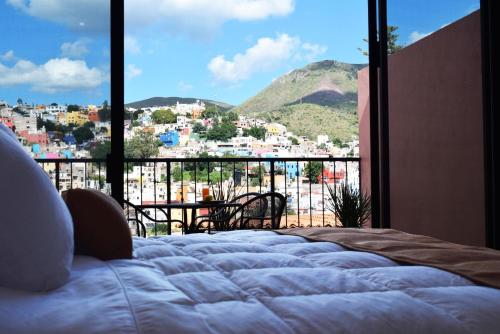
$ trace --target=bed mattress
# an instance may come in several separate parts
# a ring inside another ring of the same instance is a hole
[[[500,290],[476,285],[463,277],[438,269],[421,266],[405,266],[375,254],[348,250],[332,242],[309,242],[302,237],[279,235],[271,231],[234,231],[212,235],[198,234],[134,240],[134,259],[104,262],[90,257],[75,256],[70,282],[63,287],[47,293],[29,293],[0,288],[0,333],[406,333],[500,333]]]

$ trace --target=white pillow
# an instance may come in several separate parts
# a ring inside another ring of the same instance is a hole
[[[12,134],[11,130],[0,124],[0,286],[15,289],[33,291],[47,291],[61,286],[66,283],[70,274],[74,248],[72,219],[68,209],[48,177],[34,160],[26,153],[21,145]]]

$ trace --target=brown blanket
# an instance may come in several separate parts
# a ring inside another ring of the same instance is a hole
[[[479,247],[466,246],[443,241],[434,238],[418,235],[414,235],[391,229],[351,229],[329,228],[313,228],[305,229],[296,228],[276,231],[281,234],[300,236],[312,241],[325,241],[337,243],[349,249],[360,251],[365,251],[381,255],[393,260],[404,264],[421,265],[439,268],[463,276],[478,284],[484,285],[500,289],[500,251]]]

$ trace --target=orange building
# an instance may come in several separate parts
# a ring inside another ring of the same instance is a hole
[[[88,120],[92,122],[99,122],[99,116],[98,111],[94,110],[88,112]]]

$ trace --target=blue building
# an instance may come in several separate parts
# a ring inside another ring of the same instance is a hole
[[[287,179],[297,178],[296,177],[300,175],[301,169],[301,165],[300,162],[298,167],[296,162],[290,162],[276,161],[275,164],[275,170],[279,170],[283,171],[284,174],[285,170],[285,166],[286,168],[286,175]],[[264,158],[280,158],[276,155],[278,154],[271,153],[267,153]],[[271,169],[270,168],[270,163],[266,162],[265,165],[267,170]]]
[[[73,157],[73,153],[72,152],[68,150],[65,150],[61,153],[63,154],[65,158],[70,159],[74,158]]]
[[[280,163],[279,161],[275,163],[275,169],[279,169],[285,172],[285,168],[286,166],[286,170],[287,178],[290,179],[295,178],[300,175],[301,170],[300,167],[300,162],[298,167],[296,162],[285,162],[287,163],[281,161]]]
[[[179,133],[175,131],[168,131],[168,132],[162,135],[160,135],[160,139],[166,147],[171,147],[179,145]]]
[[[76,145],[77,143],[76,139],[75,138],[72,134],[68,134],[63,137],[63,142],[67,144],[68,145]]]
[[[41,152],[41,148],[39,144],[33,144],[32,148],[32,152],[35,154],[39,154]]]

